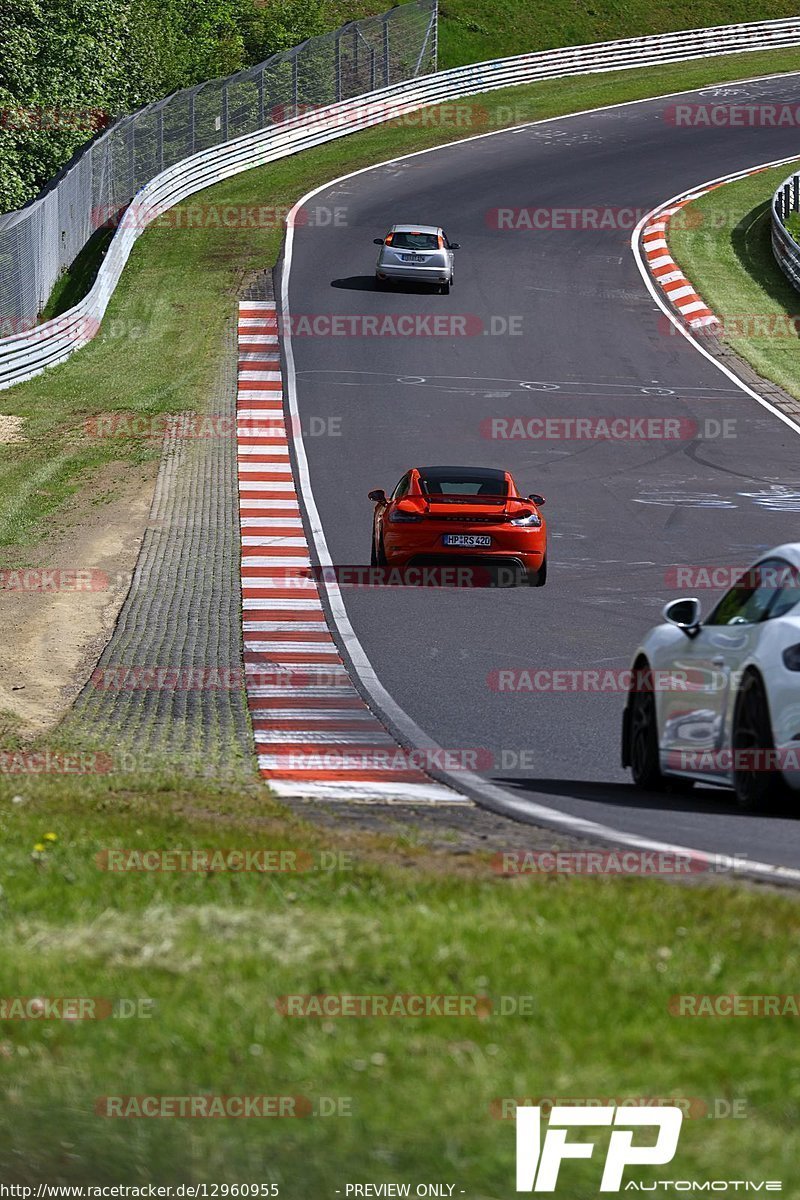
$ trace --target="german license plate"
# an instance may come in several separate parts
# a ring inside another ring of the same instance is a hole
[[[492,543],[492,538],[488,535],[462,534],[445,534],[443,537],[443,545],[467,548],[481,548],[490,547]]]
[[[413,254],[407,254],[401,256],[403,262],[425,262],[425,257],[421,255]]]

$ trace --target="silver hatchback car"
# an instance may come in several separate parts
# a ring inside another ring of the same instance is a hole
[[[392,281],[403,280],[428,283],[436,286],[444,294],[448,293],[453,283],[454,251],[460,247],[458,243],[449,241],[442,228],[428,225],[397,224],[393,226],[384,238],[377,238],[373,241],[381,247],[376,266],[376,279],[379,289]]]

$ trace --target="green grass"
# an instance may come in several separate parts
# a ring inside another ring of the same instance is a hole
[[[784,226],[794,240],[800,243],[800,213],[796,211],[790,211],[786,216],[784,220]]]
[[[19,566],[20,556],[49,528],[53,513],[68,502],[79,512],[82,488],[97,468],[112,459],[134,460],[154,454],[153,448],[130,439],[90,440],[82,428],[86,417],[113,410],[151,415],[188,410],[204,411],[223,351],[225,332],[235,317],[235,298],[245,278],[277,260],[283,229],[275,228],[149,228],[138,241],[96,339],[65,364],[2,395],[2,411],[26,417],[27,446],[0,447],[0,566]],[[527,119],[536,119],[748,75],[796,69],[800,64],[797,50],[727,57],[660,68],[550,81],[473,98],[477,124],[463,130],[464,135]],[[380,127],[246,173],[208,190],[186,203],[276,206],[286,208],[311,187],[344,172],[403,153],[450,141],[457,135],[449,122],[405,127]]]
[[[156,773],[136,779],[101,777],[73,781],[0,776],[0,994],[154,999],[150,1019],[70,1023],[0,1022],[0,1178],[4,1182],[281,1182],[284,1197],[328,1196],[347,1181],[451,1181],[473,1198],[513,1195],[513,1127],[490,1116],[490,1103],[499,1096],[678,1097],[745,1101],[747,1119],[686,1121],[675,1166],[680,1178],[798,1178],[793,1138],[800,1110],[792,1020],[678,1020],[666,1008],[675,992],[794,992],[799,962],[797,900],[768,890],[599,880],[498,880],[481,857],[433,855],[412,842],[314,832],[254,787],[181,781]],[[281,229],[243,230],[149,231],[139,240],[97,339],[67,364],[3,395],[2,410],[27,417],[28,446],[0,449],[0,542],[27,543],[28,553],[71,495],[79,512],[80,489],[103,460],[150,453],[133,442],[92,445],[81,434],[84,416],[114,410],[154,413],[204,407],[243,278],[276,260]],[[315,184],[359,166],[453,138],[452,129],[429,127],[372,130],[230,180],[191,202],[287,206]],[[484,98],[489,117],[512,104],[530,119],[799,64],[796,53],[784,52],[544,84]],[[94,858],[102,849],[126,847],[343,849],[354,856],[352,868],[298,875],[113,875],[99,871]],[[343,1099],[353,1115],[299,1120],[109,1120],[94,1115],[95,1099],[105,1094],[279,1093]],[[290,1021],[274,1009],[277,995],[306,992],[396,992],[527,997],[528,1016]],[[597,1193],[595,1164],[569,1164],[560,1195],[578,1200]]]
[[[685,211],[688,218],[669,232],[670,251],[711,309],[723,322],[724,340],[765,378],[772,380],[800,400],[800,371],[798,364],[800,297],[779,269],[773,257],[770,241],[770,201],[775,190],[792,171],[791,163],[723,186],[692,203]]]
[[[589,6],[578,3],[556,4],[549,0],[478,0],[443,0],[440,6],[440,42],[439,61],[442,68],[537,50],[650,34],[756,20],[796,16],[796,7],[784,0],[768,0],[755,5],[748,0],[724,3],[719,0],[672,0],[668,3],[649,4],[644,0],[628,0],[623,5],[610,0],[597,0]]]
[[[513,1125],[490,1116],[491,1101],[501,1096],[671,1097],[744,1101],[746,1119],[686,1120],[675,1168],[679,1177],[779,1178],[797,1183],[793,1135],[800,1113],[800,1091],[792,1063],[797,1025],[791,1020],[679,1020],[666,1010],[673,993],[796,992],[800,923],[796,898],[762,890],[603,880],[498,880],[483,856],[447,858],[413,845],[317,833],[255,791],[234,791],[155,778],[148,784],[116,778],[81,782],[0,779],[0,995],[153,999],[149,1017],[77,1022],[0,1021],[0,1177],[5,1182],[280,1181],[282,1196],[330,1195],[346,1181],[455,1180],[469,1197],[513,1195]],[[93,1113],[98,1096],[199,1093],[341,1097],[351,1115],[288,1120],[112,1120]],[[337,869],[294,874],[111,874],[98,869],[96,855],[106,849],[176,847],[344,851]],[[288,1019],[276,1011],[276,997],[300,993],[410,993],[526,997],[527,1015],[437,1018]],[[567,1165],[562,1195],[578,1198],[596,1194],[595,1164]]]
[[[112,227],[98,229],[89,239],[68,269],[59,278],[41,315],[42,322],[57,317],[78,303],[90,289],[96,277],[98,269],[107,251],[115,231]]]

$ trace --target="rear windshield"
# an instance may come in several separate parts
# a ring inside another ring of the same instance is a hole
[[[387,236],[387,242],[396,249],[407,250],[435,250],[439,248],[439,240],[436,234],[416,232],[396,232]]]
[[[421,483],[424,491],[431,495],[500,496],[507,494],[507,485],[502,477],[471,476],[465,473],[446,475],[439,472],[421,476]]]

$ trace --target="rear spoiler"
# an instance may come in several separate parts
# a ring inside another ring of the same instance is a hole
[[[502,513],[497,515],[504,520],[509,520],[532,508],[532,502],[524,498],[516,496],[485,495],[479,496],[451,495],[434,495],[422,492],[421,497],[425,504],[425,515],[430,515],[432,507],[440,505],[445,506],[467,506],[480,508],[495,507],[502,509]],[[509,512],[509,505],[515,506]]]
[[[515,497],[494,495],[439,495],[423,492],[422,497],[429,509],[432,504],[465,504],[470,505],[497,504],[504,506],[510,500],[519,498]]]

